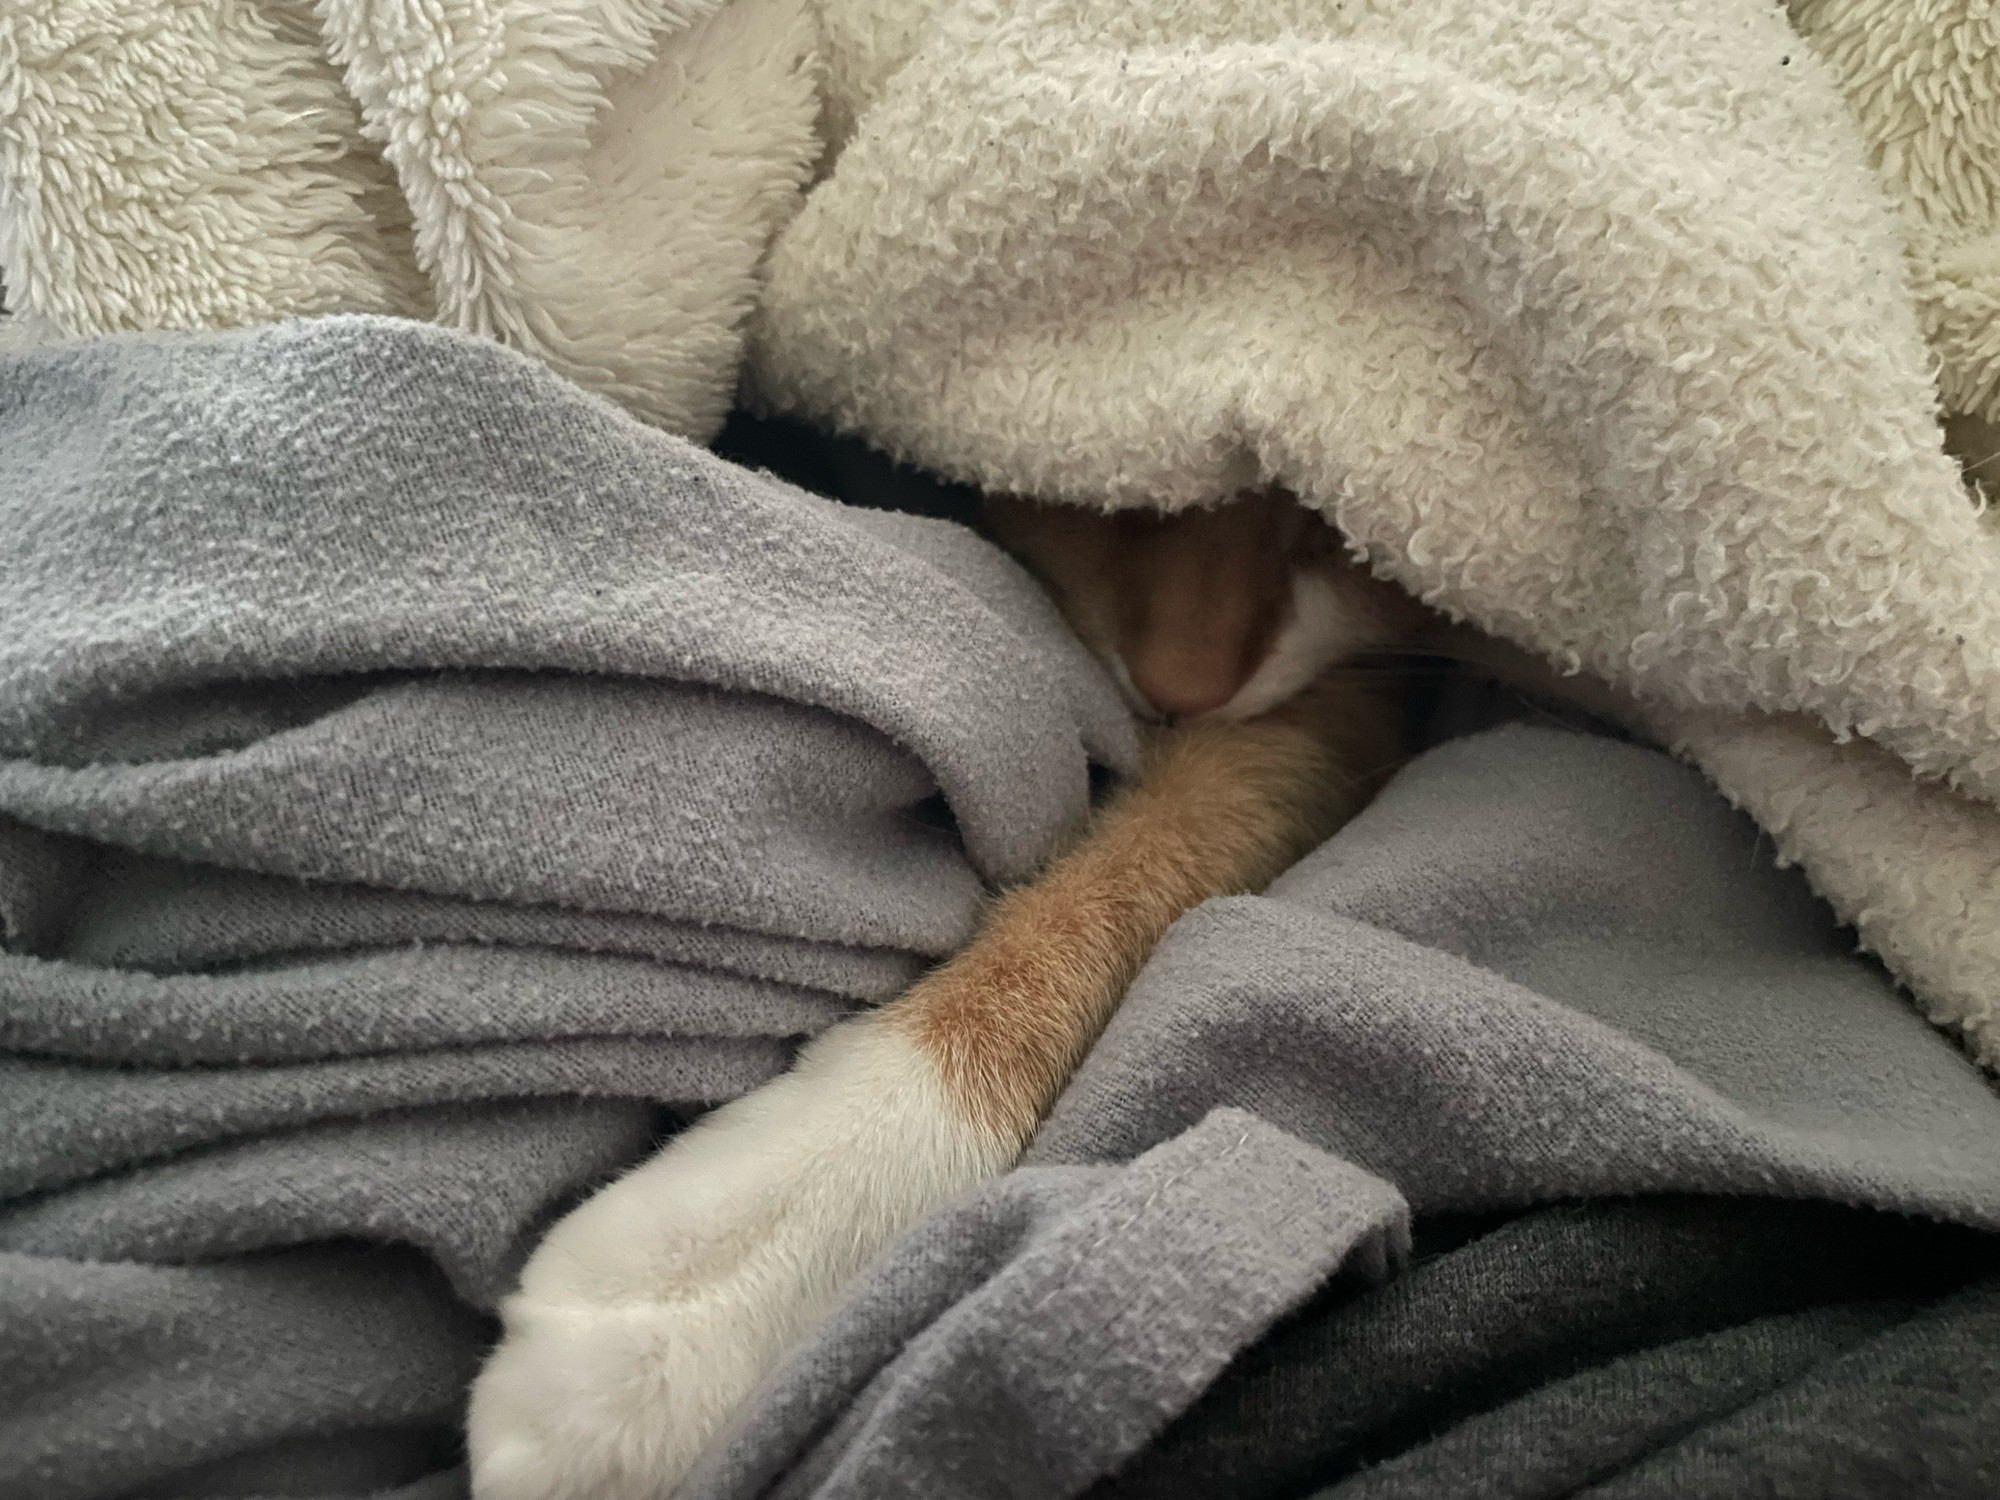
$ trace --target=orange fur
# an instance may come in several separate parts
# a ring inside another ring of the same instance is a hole
[[[982,510],[989,531],[1043,580],[1084,643],[1114,670],[1123,669],[1140,706],[1167,718],[1198,718],[1228,704],[1270,653],[1292,614],[1294,573],[1317,574],[1339,591],[1356,633],[1389,639],[1409,629],[1419,608],[1401,591],[1373,577],[1344,551],[1337,532],[1283,491],[1251,491],[1213,505],[1164,515],[1148,511],[1101,512],[1010,497],[988,497]]]
[[[886,1009],[936,1062],[949,1094],[968,1117],[1018,1143],[1025,1143],[1166,929],[1178,916],[1212,896],[1256,890],[1330,834],[1364,803],[1394,759],[1401,724],[1394,698],[1379,685],[1334,675],[1271,715],[1243,722],[1162,730],[1138,779],[1103,808],[1080,845],[1056,860],[1037,881],[998,900],[974,943]]]
[[[1184,912],[1212,896],[1257,890],[1358,811],[1393,761],[1401,728],[1398,696],[1383,681],[1333,671],[1276,710],[1242,722],[1190,723],[1157,732],[1141,775],[1099,812],[1085,838],[1032,883],[997,900],[975,941],[884,1012],[936,1062],[948,1094],[967,1117],[1019,1145],[1032,1133],[1167,928]],[[1309,568],[1334,582],[1373,636],[1393,636],[1416,623],[1417,606],[1344,555],[1332,530],[1286,495],[1265,492],[1170,516],[1142,513],[1105,514],[1002,497],[986,502],[990,529],[1043,579],[1088,647],[1129,674],[1152,708],[1168,716],[1197,714],[1227,701],[1256,670],[1290,607],[1292,571]]]
[[[1014,544],[1050,582],[1081,636],[1117,670],[1135,661],[1161,715],[1186,719],[1222,692],[1241,692],[1207,720],[1158,729],[1139,777],[1101,809],[1082,839],[1033,883],[996,900],[975,942],[880,1012],[850,1019],[813,1041],[791,1073],[714,1112],[564,1218],[530,1262],[507,1309],[508,1336],[474,1387],[469,1435],[477,1486],[495,1494],[663,1494],[785,1346],[823,1317],[832,1296],[896,1231],[1010,1163],[1037,1127],[1169,924],[1207,897],[1259,888],[1358,810],[1390,768],[1401,742],[1397,685],[1377,671],[1343,672],[1333,663],[1388,642],[1414,618],[1414,606],[1345,559],[1331,531],[1287,502],[1262,498],[1140,523],[1034,506],[1014,513]]]

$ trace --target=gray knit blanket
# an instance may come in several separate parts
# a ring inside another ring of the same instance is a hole
[[[986,888],[1025,876],[1086,812],[1092,763],[1129,769],[1134,735],[1114,693],[1023,573],[958,526],[842,507],[649,430],[513,353],[415,324],[347,317],[223,335],[130,337],[6,357],[0,391],[0,1495],[25,1499],[456,1494],[456,1423],[499,1296],[543,1226],[693,1110],[753,1087],[850,1006],[888,996],[966,937]],[[2000,1231],[2000,1096],[1696,774],[1637,744],[1516,726],[1445,744],[1414,762],[1362,818],[1263,897],[1211,903],[1178,925],[1020,1170],[914,1231],[765,1391],[691,1484],[701,1496],[1073,1495],[1131,1468],[1283,1319],[1329,1289],[1401,1286],[1412,1221],[1656,1193],[1835,1203]],[[1795,1374],[1941,1313],[1915,1303],[1786,1349]],[[1686,1374],[1669,1360],[1614,1393],[1636,1412]],[[1662,1432],[1660,1494],[1682,1493],[1670,1451],[1701,1423]],[[1702,1419],[1721,1422],[1771,1395],[1749,1387]]]
[[[794,1045],[861,1001],[885,998],[967,937],[986,884],[1024,877],[1088,808],[1088,760],[1129,765],[1134,732],[1115,695],[1030,579],[960,527],[835,506],[650,431],[515,354],[418,325],[336,318],[215,337],[140,336],[7,359],[0,375],[0,907],[7,925],[0,1008],[0,1319],[0,1495],[106,1495],[295,1435],[454,1422],[490,1308],[551,1215],[646,1147],[662,1117],[733,1096],[784,1068]]]

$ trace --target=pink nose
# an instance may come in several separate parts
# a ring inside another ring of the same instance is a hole
[[[1168,719],[1189,719],[1222,707],[1234,697],[1247,678],[1239,660],[1230,660],[1221,653],[1140,651],[1126,663],[1132,685],[1155,711]]]

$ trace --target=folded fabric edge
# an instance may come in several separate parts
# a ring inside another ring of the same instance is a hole
[[[1648,732],[1703,771],[1725,797],[1771,835],[1781,864],[1800,866],[1815,891],[1860,935],[1862,948],[1877,955],[1933,1023],[1961,1035],[1973,1058],[1989,1071],[2000,1072],[2000,808],[1920,778],[1889,752],[1863,739],[1838,742],[1824,725],[1800,716],[1679,712],[1648,705],[1638,713]]]

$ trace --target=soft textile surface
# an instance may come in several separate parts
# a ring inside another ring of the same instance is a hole
[[[19,304],[68,333],[228,325],[299,313],[389,310],[489,332],[677,431],[709,431],[728,402],[739,325],[754,295],[751,268],[823,153],[843,148],[871,99],[913,53],[939,5],[930,0],[572,0],[507,8],[444,0],[394,15],[339,2],[305,14],[276,0],[194,10],[153,0],[89,0],[53,11],[0,14],[0,94],[13,108],[0,122],[0,253]],[[2000,100],[1993,73],[2000,22],[1982,0],[1787,0],[1791,21],[1826,61],[1900,215],[1913,296],[1937,357],[1945,409],[1965,420],[2000,426],[2000,178]],[[227,184],[197,220],[178,212],[190,196]]]
[[[1650,750],[1558,730],[1511,727],[1441,746],[1410,765],[1357,820],[1263,895],[1208,903],[1174,927],[1016,1173],[940,1213],[893,1249],[713,1454],[691,1496],[1074,1496],[1129,1461],[1277,1319],[1337,1270],[1352,1282],[1381,1274],[1415,1220],[1577,1198],[1697,1192],[1828,1200],[1979,1225],[1985,1245],[1911,1232],[1903,1251],[1989,1270],[2000,1218],[2000,1097],[1967,1058],[1916,1018],[1746,820],[1724,808],[1693,772]],[[1747,1252],[1672,1211],[1650,1216],[1708,1308],[1676,1311],[1668,1288],[1617,1326],[1606,1288],[1661,1251],[1641,1235],[1605,1248],[1523,1230],[1488,1247],[1485,1284],[1465,1276],[1449,1297],[1461,1366],[1490,1357],[1494,1382],[1532,1380],[1532,1348],[1504,1328],[1526,1284],[1542,1288],[1541,1333],[1598,1323],[1604,1343],[1580,1341],[1573,1370],[1757,1317],[1833,1301],[1903,1299],[1910,1306],[1849,1330],[1851,1345],[1883,1332],[1954,1281],[1938,1263],[1895,1272],[1895,1254],[1816,1293],[1801,1261],[1797,1301],[1723,1294]],[[1357,1309],[1336,1350],[1353,1388],[1385,1399],[1407,1382],[1406,1442],[1519,1394],[1498,1382],[1482,1396],[1420,1373],[1393,1316],[1428,1286],[1420,1267]],[[1968,1381],[1964,1402],[1937,1410],[1938,1435],[1992,1469],[1995,1370],[1968,1356],[1991,1331],[1990,1295],[1975,1324],[1864,1380]],[[1687,1393],[1684,1362],[1664,1354],[1600,1400],[1606,1425]],[[1837,1350],[1824,1339],[1787,1348],[1764,1390],[1777,1392]],[[1763,1394],[1749,1384],[1699,1417],[1719,1421]],[[1865,1405],[1883,1392],[1859,1382],[1845,1399]]]
[[[0,362],[0,625],[0,1076],[0,1408],[0,1491],[67,1497],[359,1494],[410,1481],[449,1495],[452,1434],[493,1300],[548,1217],[645,1149],[673,1115],[756,1084],[806,1035],[964,939],[983,880],[1018,878],[1083,811],[1089,759],[1129,766],[1132,732],[1110,689],[1018,569],[958,527],[837,507],[653,433],[511,353],[414,324],[340,318],[236,335],[119,339]],[[1968,1059],[1915,1015],[1750,825],[1657,751],[1558,730],[1509,728],[1443,746],[1410,766],[1360,820],[1261,898],[1211,903],[1178,925],[1019,1172],[914,1231],[715,1454],[705,1493],[1075,1495],[1134,1457],[1289,1309],[1384,1276],[1407,1250],[1410,1220],[1643,1192],[1825,1199],[2000,1231],[2000,1099]]]
[[[1338,1283],[1240,1360],[1152,1448],[1090,1494],[1090,1500],[1284,1500],[1332,1483],[1334,1497],[1523,1499],[1580,1493],[1855,1496],[1988,1493],[2000,1475],[2000,1452],[1967,1411],[2000,1393],[2000,1348],[1990,1343],[2000,1309],[2000,1239],[1926,1222],[1815,1203],[1667,1198],[1560,1205],[1495,1225],[1442,1218],[1420,1236],[1415,1265],[1399,1280],[1359,1295]],[[1982,1276],[1986,1289],[1925,1308]],[[1683,1464],[1696,1454],[1709,1460],[1696,1477]]]
[[[124,1495],[178,1471],[290,1441],[270,1465],[325,1477],[324,1438],[360,1471],[439,1461],[489,1330],[481,1321],[550,1214],[649,1146],[661,1106],[682,1110],[735,1095],[784,1067],[794,1043],[964,941],[985,881],[1025,875],[1087,807],[1087,757],[1129,766],[1133,731],[1113,692],[1024,574],[956,526],[840,508],[661,436],[506,350],[412,324],[341,318],[235,335],[134,337],[0,362],[0,895],[0,1347],[0,1494]]]
[[[1986,463],[1982,476],[1990,491],[2000,477],[2000,367],[2000,86],[2000,14],[1982,0],[1786,0],[1791,18],[1829,68],[1864,138],[1869,159],[1899,210],[1911,290],[1936,358],[1943,407],[1983,446],[1964,450]]]
[[[308,7],[281,0],[186,6],[174,0],[80,0],[0,10],[0,260],[15,306],[64,334],[234,326],[305,313],[372,312],[424,317],[503,340],[670,430],[699,437],[716,429],[729,409],[756,264],[775,228],[792,212],[818,150],[814,17],[806,0],[435,0],[419,6],[332,0]]]
[[[1940,1019],[1966,1025],[1992,1058],[2000,991],[2000,550],[1941,449],[1931,357],[1905,284],[1898,224],[1829,70],[1766,0],[1453,0],[1440,4],[1018,2],[941,4],[848,103],[857,123],[833,171],[776,239],[752,332],[749,390],[766,405],[851,431],[957,480],[1089,504],[1186,505],[1273,480],[1331,514],[1386,575],[1482,627],[1646,696],[1648,731],[1686,750],[1766,827]],[[1926,94],[1934,55],[1958,70],[1924,119],[1955,122],[1966,94],[1976,143],[2000,84],[1989,21],[1966,14],[1964,34],[1927,49],[1921,25],[1900,34]],[[1975,220],[1986,176],[1927,138],[1921,172],[1963,186]],[[1885,63],[1848,37],[1841,65],[1857,89],[1881,96]],[[1966,276],[1991,276],[1975,245],[1963,250]]]
[[[336,308],[407,312],[502,339],[676,432],[710,435],[728,407],[747,339],[750,394],[967,482],[1094,504],[1191,504],[1274,479],[1338,518],[1386,574],[1488,629],[1649,696],[1632,721],[1692,758],[1761,824],[1939,1021],[1965,1028],[1988,1063],[2000,1057],[2000,552],[1940,446],[1938,400],[1975,479],[2000,462],[2000,24],[1984,0],[1354,0],[562,0],[558,3],[194,7],[92,0],[0,23],[0,260],[31,321],[64,332],[226,324]]]

